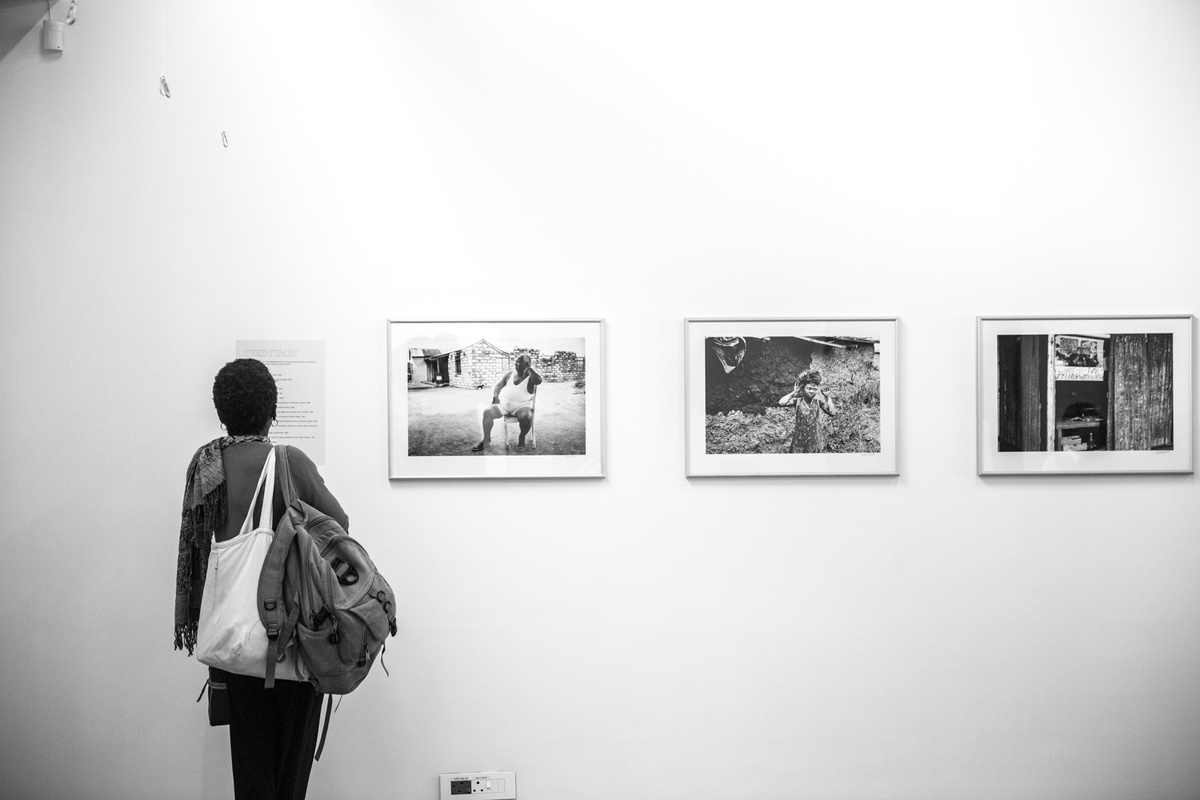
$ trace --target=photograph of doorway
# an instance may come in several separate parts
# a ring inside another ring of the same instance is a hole
[[[980,472],[1191,471],[1192,380],[1191,375],[1192,316],[1176,317],[981,318],[979,324]]]
[[[1174,448],[1173,334],[1166,333],[1131,333],[1094,336],[1058,334],[1026,334],[997,336],[1000,428],[996,445],[1001,452],[1026,451],[1169,450]]]

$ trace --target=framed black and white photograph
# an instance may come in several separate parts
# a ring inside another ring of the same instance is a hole
[[[530,321],[388,321],[389,442],[389,477],[393,479],[428,478],[593,478],[604,476],[603,437],[603,320],[538,320]]]
[[[1000,474],[1192,472],[1193,377],[1191,373],[1193,326],[1192,315],[1148,316],[978,317],[978,474]]]
[[[685,321],[685,463],[687,476],[748,476],[893,475],[898,473],[897,438],[898,321],[895,317],[875,318],[689,319]]]

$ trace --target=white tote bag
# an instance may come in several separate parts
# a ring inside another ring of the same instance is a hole
[[[274,530],[270,527],[275,483],[275,452],[272,448],[261,473],[245,520],[238,535],[223,542],[213,541],[204,586],[197,634],[196,657],[201,663],[236,674],[265,677],[268,639],[257,608],[259,579],[263,564],[274,537]],[[276,677],[285,680],[305,680],[300,671],[294,643],[288,642],[276,670]],[[261,491],[263,497],[258,524],[253,524],[253,514]]]

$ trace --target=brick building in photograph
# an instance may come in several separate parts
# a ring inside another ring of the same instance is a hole
[[[585,376],[585,358],[576,352],[560,350],[545,356],[539,349],[517,347],[508,352],[482,338],[473,344],[450,352],[415,348],[410,349],[409,382],[452,386],[457,388],[476,389],[494,386],[505,374],[513,369],[517,357],[522,354],[529,355],[536,371],[548,382],[572,382],[583,380]]]

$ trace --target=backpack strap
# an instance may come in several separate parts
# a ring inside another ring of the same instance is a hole
[[[324,721],[321,732],[319,743],[315,752],[314,760],[318,762],[323,750],[333,708],[333,696],[330,694],[326,696],[326,709]]]
[[[275,445],[276,457],[276,470],[285,508],[291,505],[299,497],[290,468],[288,457],[288,445]]]
[[[258,592],[259,614],[269,639],[264,688],[273,688],[277,663],[281,655],[281,650],[291,638],[299,613],[298,605],[289,615],[284,604],[283,591],[283,581],[287,558],[295,536],[295,530],[289,519],[290,506],[297,495],[288,462],[286,445],[275,445],[276,470],[285,506],[284,517],[280,520],[260,574]]]

